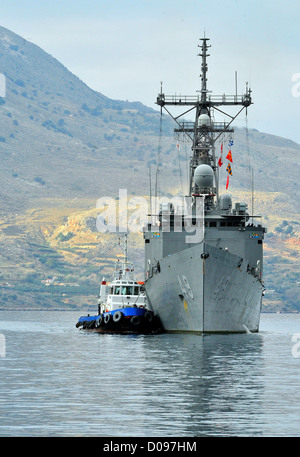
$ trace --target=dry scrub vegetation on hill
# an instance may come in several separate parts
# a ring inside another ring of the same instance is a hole
[[[170,196],[185,191],[187,161],[190,155],[189,145],[181,143],[180,152],[176,147],[177,140],[173,135],[173,124],[163,116],[161,137],[159,139],[160,121],[159,112],[142,104],[110,99],[92,90],[55,59],[38,47],[0,26],[0,72],[6,76],[6,97],[0,100],[0,308],[78,309],[83,308],[95,309],[99,285],[102,276],[111,273],[115,259],[121,254],[117,234],[104,234],[97,231],[95,224],[98,212],[96,205],[100,197],[109,196],[117,200],[120,189],[127,189],[128,197],[149,195],[149,169],[152,174],[152,185],[159,164],[159,193]],[[229,190],[235,201],[246,201],[251,209],[251,166],[254,170],[255,196],[255,212],[264,215],[263,223],[269,228],[265,240],[264,280],[267,291],[264,301],[264,310],[300,311],[299,296],[299,215],[300,211],[299,180],[299,145],[287,139],[253,130],[237,128],[234,135],[233,170]],[[139,277],[143,277],[143,244],[142,233],[129,236],[129,256],[134,260]],[[221,192],[225,191],[224,169],[221,173]]]

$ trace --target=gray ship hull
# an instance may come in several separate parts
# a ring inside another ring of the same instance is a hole
[[[169,332],[213,332],[238,333],[248,331],[255,332],[259,330],[262,290],[261,280],[249,273],[247,260],[206,243],[201,243],[160,259],[160,271],[147,279],[145,286],[149,303],[154,312],[159,315],[165,330]]]
[[[248,205],[244,202],[235,202],[234,207],[230,194],[220,194],[221,167],[226,160],[225,168],[227,173],[226,190],[229,185],[229,176],[233,176],[232,165],[236,163],[231,150],[234,143],[232,123],[241,112],[252,104],[251,91],[246,83],[246,92],[242,95],[212,95],[207,88],[207,61],[209,45],[209,39],[204,37],[200,46],[202,62],[201,67],[201,91],[197,96],[181,95],[166,95],[162,89],[158,95],[156,103],[170,115],[176,124],[175,133],[192,141],[189,174],[189,189],[182,201],[155,202],[150,221],[144,226],[145,254],[145,289],[150,306],[159,317],[165,330],[171,332],[224,332],[229,333],[250,331],[256,333],[259,329],[260,314],[263,291],[263,241],[266,230],[262,225],[258,215],[254,214],[253,185],[252,186],[252,214],[247,213]],[[186,121],[186,114],[194,110],[195,118],[194,122]],[[221,113],[227,120],[220,122],[214,117]],[[170,106],[176,107],[176,114],[171,115]],[[158,160],[156,179],[158,175],[160,159]],[[225,111],[231,106],[230,114]],[[220,153],[216,152],[220,145]],[[237,108],[236,114],[232,113]]]

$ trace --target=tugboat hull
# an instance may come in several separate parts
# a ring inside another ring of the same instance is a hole
[[[150,311],[143,308],[124,308],[115,310],[111,312],[107,312],[99,315],[91,316],[81,316],[75,327],[100,333],[118,333],[125,334],[129,333],[138,334],[142,334],[157,333],[162,331],[161,323],[157,316],[156,316]]]

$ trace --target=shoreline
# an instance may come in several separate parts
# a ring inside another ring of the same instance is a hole
[[[0,312],[3,311],[10,311],[14,312],[21,311],[33,311],[54,312],[84,312],[89,311],[91,310],[85,308],[83,309],[77,309],[73,310],[62,308],[45,309],[43,308],[4,308],[0,307]],[[293,311],[286,312],[270,311],[261,311],[261,314],[300,314],[300,311]]]

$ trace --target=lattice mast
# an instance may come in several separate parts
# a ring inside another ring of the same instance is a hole
[[[162,85],[156,103],[170,115],[177,124],[176,132],[184,133],[192,142],[192,155],[190,161],[189,192],[189,196],[196,196],[202,194],[206,194],[206,200],[209,205],[213,205],[215,195],[219,204],[218,166],[216,162],[215,149],[216,142],[224,133],[233,132],[233,128],[230,127],[232,123],[240,113],[252,103],[251,96],[251,92],[246,82],[246,91],[244,95],[211,95],[207,88],[207,76],[208,68],[207,61],[209,45],[208,44],[209,38],[201,38],[202,43],[198,46],[202,51],[197,55],[202,58],[201,69],[201,86],[200,95],[193,96],[165,95],[162,90]],[[213,171],[214,177],[214,184],[206,188],[201,188],[195,179],[195,170],[202,164],[209,165]],[[186,111],[176,116],[171,113],[167,107],[171,106],[184,106],[189,107]],[[242,106],[234,116],[219,108],[222,106]],[[228,120],[224,122],[214,122],[213,118],[214,110],[219,112],[226,116]],[[181,117],[195,109],[195,122],[184,121]]]

